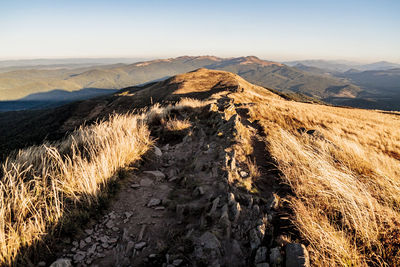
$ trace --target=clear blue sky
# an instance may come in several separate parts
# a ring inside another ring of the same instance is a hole
[[[369,61],[384,60],[400,62],[400,0],[329,1],[325,0],[305,1],[296,0],[252,1],[217,0],[209,1],[167,1],[146,0],[141,1],[115,0],[111,1],[93,0],[0,0],[0,59],[63,57],[140,57],[145,58],[172,57],[182,55],[206,55],[229,56],[255,55],[265,59],[280,60],[305,59],[344,59]]]

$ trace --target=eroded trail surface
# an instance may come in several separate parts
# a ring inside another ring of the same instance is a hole
[[[242,121],[245,127],[251,127],[242,110],[236,108],[228,98],[216,104],[216,110],[211,111],[210,106],[176,114],[179,118],[191,120],[191,127],[174,135],[168,140],[160,136],[152,158],[146,160],[138,170],[129,174],[106,214],[98,221],[87,227],[83,236],[72,243],[59,258],[70,258],[75,266],[259,266],[284,266],[285,252],[283,244],[277,244],[273,223],[276,223],[278,204],[274,192],[275,180],[265,181],[256,194],[244,189],[228,180],[233,173],[245,179],[249,174],[249,170],[242,168],[243,164],[236,161],[230,148],[236,142],[234,136],[236,125]],[[276,179],[267,171],[268,165],[261,167],[263,179]],[[263,156],[264,147],[262,142],[258,142],[255,152]],[[162,132],[162,126],[155,125],[153,131],[156,136]],[[228,118],[223,113],[229,107],[234,114]],[[304,266],[302,265],[291,265],[286,262],[286,266]]]

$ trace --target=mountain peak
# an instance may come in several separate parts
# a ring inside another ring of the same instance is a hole
[[[252,64],[256,64],[264,66],[268,66],[272,65],[283,66],[283,64],[276,62],[263,60],[255,56],[245,56],[247,57],[242,57],[234,58],[233,60],[241,65]]]

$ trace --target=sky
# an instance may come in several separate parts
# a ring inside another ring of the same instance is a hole
[[[331,1],[325,0],[314,1],[286,0],[263,1],[249,0],[231,1],[219,0],[184,1],[172,0],[157,1],[153,0],[140,1],[116,0],[109,1],[99,0],[0,0],[0,59],[49,58],[107,57],[164,58],[185,55],[212,55],[226,57],[253,55],[270,60],[335,59],[368,62],[385,60],[400,63],[400,0],[395,0]]]

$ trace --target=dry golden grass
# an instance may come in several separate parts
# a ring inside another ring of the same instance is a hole
[[[8,158],[2,166],[2,175],[0,183],[0,265],[9,265],[16,257],[22,247],[36,245],[46,234],[51,234],[69,210],[73,209],[76,204],[89,205],[97,201],[99,194],[109,182],[115,179],[115,173],[121,168],[139,159],[149,149],[152,144],[149,131],[136,115],[113,115],[108,121],[96,124],[92,126],[81,128],[74,132],[66,139],[57,143],[35,146],[19,151],[16,156]]]
[[[395,266],[400,265],[400,233],[398,229],[400,225],[400,166],[399,162],[400,148],[400,117],[373,111],[341,108],[293,102],[277,99],[265,99],[250,108],[250,118],[259,120],[266,133],[267,146],[283,175],[283,179],[292,188],[294,195],[289,201],[294,212],[293,221],[308,244],[314,265],[321,266],[339,265],[344,266],[382,265]],[[317,130],[319,133],[313,135],[299,132],[300,127]],[[239,101],[247,100],[242,97]]]
[[[187,119],[181,120],[174,118],[169,118],[165,123],[165,129],[169,131],[180,131],[188,128],[191,127],[191,124],[189,120]]]
[[[174,105],[163,107],[157,104],[153,106],[147,111],[137,115],[130,114],[120,115],[113,115],[109,119],[90,126],[80,128],[65,139],[54,143],[46,143],[40,146],[34,146],[18,151],[14,156],[10,156],[1,166],[0,193],[0,265],[10,265],[21,252],[21,248],[36,246],[47,235],[51,236],[59,224],[75,209],[97,203],[102,192],[106,189],[108,184],[117,179],[117,171],[138,160],[148,151],[153,144],[148,126],[156,121],[164,120],[170,116],[171,111],[178,110],[183,112],[187,109],[202,107],[208,103],[198,100],[185,98]],[[190,125],[188,121],[171,120],[166,123],[173,129],[181,129]]]

